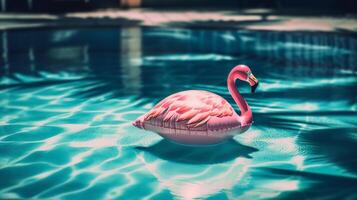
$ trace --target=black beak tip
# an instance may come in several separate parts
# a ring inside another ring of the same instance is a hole
[[[251,92],[254,93],[259,84],[260,83],[257,83],[252,86],[251,87]]]

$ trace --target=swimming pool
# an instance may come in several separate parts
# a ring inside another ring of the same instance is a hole
[[[193,29],[152,28],[129,27],[125,28],[81,28],[26,29],[1,31],[0,102],[0,198],[79,199],[309,199],[327,198],[331,199],[356,198],[357,174],[357,69],[357,41],[356,36],[336,33]],[[254,124],[248,131],[223,144],[203,148],[182,146],[168,142],[156,134],[137,129],[130,124],[133,120],[147,111],[161,99],[175,92],[192,89],[207,90],[221,95],[237,108],[226,87],[227,74],[232,67],[241,63],[249,65],[261,83],[255,94],[251,94],[247,85],[239,83],[237,85],[253,111]]]

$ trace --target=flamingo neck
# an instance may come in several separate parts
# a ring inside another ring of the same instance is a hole
[[[240,119],[241,117],[241,125],[243,126],[252,123],[252,112],[249,106],[245,100],[241,95],[237,89],[235,82],[238,78],[240,76],[240,72],[238,70],[234,70],[230,72],[230,73],[227,80],[228,89],[231,95],[238,106],[241,112]]]

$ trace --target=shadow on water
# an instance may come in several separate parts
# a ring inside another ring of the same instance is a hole
[[[310,199],[314,200],[323,199],[356,199],[355,191],[357,183],[357,178],[338,176],[327,174],[314,173],[308,172],[291,170],[270,168],[263,168],[262,170],[270,174],[278,175],[282,177],[293,176],[299,178],[302,182],[311,184],[310,187],[296,191],[287,192],[283,193],[279,196],[279,199]]]
[[[308,169],[300,170],[281,169],[268,167],[261,167],[258,171],[270,177],[277,177],[283,179],[288,177],[298,179],[301,184],[301,188],[296,191],[290,191],[282,193],[279,197],[279,199],[356,199],[355,191],[357,184],[357,178],[354,174],[357,174],[357,161],[356,157],[357,151],[356,144],[357,146],[357,129],[353,126],[349,128],[310,128],[301,132],[297,140],[297,144],[301,147],[305,149],[306,161],[307,167],[309,164],[317,166],[315,170]],[[353,175],[337,175],[334,169],[329,169],[330,165],[339,167]],[[316,116],[321,113],[328,116],[332,113],[318,112],[311,116]],[[288,127],[278,127],[285,129]],[[271,126],[276,126],[276,124]]]
[[[306,146],[309,152],[312,161],[317,160],[317,161],[321,160],[336,164],[342,167],[350,172],[350,173],[357,174],[357,157],[355,156],[357,153],[357,128],[322,128],[305,132],[299,136],[298,144]]]
[[[243,145],[232,139],[220,144],[208,146],[186,146],[174,143],[164,139],[151,146],[147,147],[135,147],[135,149],[145,152],[149,153],[159,158],[166,160],[180,163],[195,164],[209,164],[224,163],[239,157],[252,158],[250,154],[258,151],[258,149],[251,147]]]

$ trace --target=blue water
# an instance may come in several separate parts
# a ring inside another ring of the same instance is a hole
[[[45,199],[348,199],[357,199],[357,36],[334,33],[288,32],[231,30],[170,29],[133,27],[129,28],[71,29],[28,29],[1,31],[0,86],[0,199],[18,198]],[[242,82],[236,84],[253,110],[254,124],[248,131],[223,144],[206,147],[188,147],[170,143],[154,133],[139,130],[131,125],[131,121],[146,112],[161,99],[175,92],[192,89],[208,90],[224,97],[237,109],[226,87],[226,77],[231,68],[240,63],[248,64],[261,83],[255,94],[251,94],[248,86]]]

